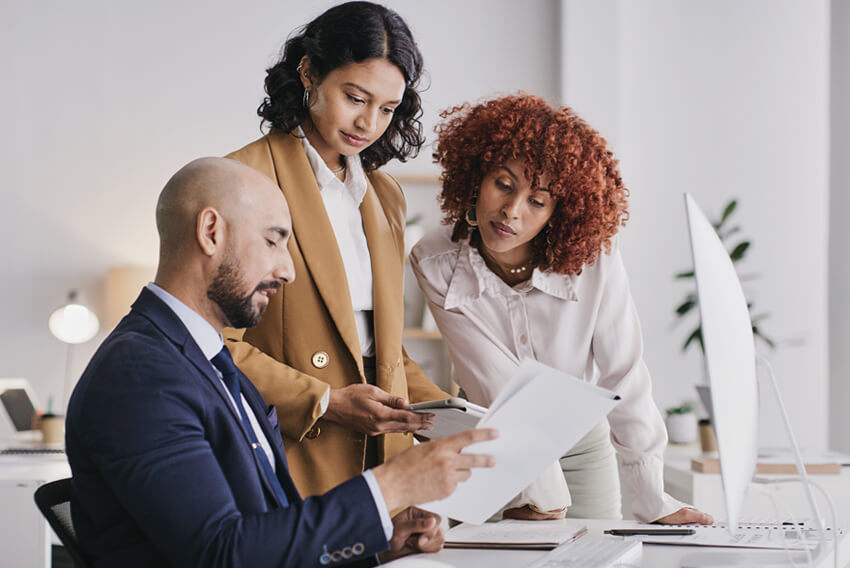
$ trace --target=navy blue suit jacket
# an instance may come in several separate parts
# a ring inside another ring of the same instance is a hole
[[[290,478],[276,421],[267,419],[268,408],[255,388],[243,375],[241,389],[273,448],[277,475],[290,502],[283,508],[263,481],[254,451],[215,371],[176,314],[151,291],[144,289],[128,314],[97,350],[75,389],[68,409],[66,445],[72,472],[72,517],[79,541],[96,566],[242,566],[246,567],[334,565],[358,560],[374,566],[374,554],[388,548],[378,511],[364,478],[360,475],[323,495],[302,500]]]

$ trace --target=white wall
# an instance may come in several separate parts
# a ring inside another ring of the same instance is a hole
[[[830,373],[831,378],[830,403],[830,442],[835,447],[850,453],[850,382],[847,378],[850,373],[850,350],[847,345],[850,334],[850,255],[847,250],[850,239],[850,224],[847,220],[850,209],[850,125],[850,37],[850,3],[843,0],[832,0],[831,65],[832,74],[831,95],[831,182],[829,223],[830,231],[829,263],[830,267],[829,293]]]
[[[0,17],[0,132],[0,188],[5,206],[0,209],[0,229],[3,239],[0,279],[0,376],[30,377],[41,399],[61,397],[66,347],[48,333],[46,322],[50,312],[63,303],[69,289],[77,288],[95,304],[106,269],[117,265],[155,265],[157,248],[153,214],[156,197],[169,176],[190,159],[204,155],[221,155],[259,137],[259,120],[254,111],[261,100],[264,69],[274,61],[285,36],[332,4],[328,1],[181,2],[177,1],[117,2],[82,0],[70,3],[57,0],[42,2],[5,2]],[[429,133],[438,109],[498,91],[507,92],[522,88],[553,98],[558,92],[557,1],[526,3],[497,0],[408,2],[387,2],[407,18],[422,48],[433,85],[423,96]],[[72,370],[77,377],[104,333],[73,351]],[[434,172],[427,148],[418,162],[393,171]],[[432,196],[421,200],[411,194],[411,208],[436,209]]]
[[[696,350],[684,356],[678,351],[686,332],[684,325],[674,326],[674,309],[688,287],[671,276],[690,265],[682,193],[688,190],[712,217],[731,196],[739,198],[738,220],[754,243],[741,269],[761,276],[745,287],[759,311],[771,312],[762,328],[779,342],[778,350],[766,352],[775,369],[798,441],[807,446],[827,445],[828,370],[827,365],[827,251],[828,159],[829,12],[826,0],[675,1],[665,0],[583,2],[566,0],[562,14],[565,35],[563,97],[600,128],[619,157],[626,185],[631,189],[631,220],[623,234],[623,248],[645,334],[647,362],[653,372],[656,399],[663,408],[693,397],[693,386],[702,380],[701,360]],[[762,443],[785,444],[773,399],[763,399]]]

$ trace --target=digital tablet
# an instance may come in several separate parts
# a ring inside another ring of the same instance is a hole
[[[485,407],[474,404],[460,398],[450,398],[411,404],[407,409],[414,412],[434,414],[433,430],[420,430],[415,433],[423,438],[436,439],[474,428],[487,411]]]

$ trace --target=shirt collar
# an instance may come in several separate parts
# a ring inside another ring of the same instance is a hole
[[[318,184],[320,191],[332,187],[342,188],[350,193],[352,197],[359,206],[365,195],[367,188],[367,181],[359,155],[350,156],[346,157],[346,174],[344,183],[338,177],[333,174],[330,169],[309,141],[299,125],[296,130]]]
[[[457,262],[449,283],[444,304],[445,309],[459,307],[478,298],[485,293],[491,296],[505,296],[528,293],[535,288],[544,293],[563,300],[577,301],[578,297],[573,282],[574,277],[534,268],[530,279],[511,288],[487,267],[483,258],[475,247],[470,246],[468,238],[461,243]]]
[[[221,336],[209,322],[174,296],[157,285],[151,282],[146,287],[167,305],[177,316],[184,325],[207,359],[210,360],[220,352],[223,346],[223,340]]]

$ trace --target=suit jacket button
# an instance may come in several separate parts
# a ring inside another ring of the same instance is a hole
[[[321,433],[321,429],[319,425],[315,423],[305,435],[305,437],[309,439],[313,439],[317,438],[320,434]]]
[[[311,361],[314,367],[320,369],[324,368],[328,365],[329,361],[329,357],[327,353],[322,351],[316,351],[312,356]]]

